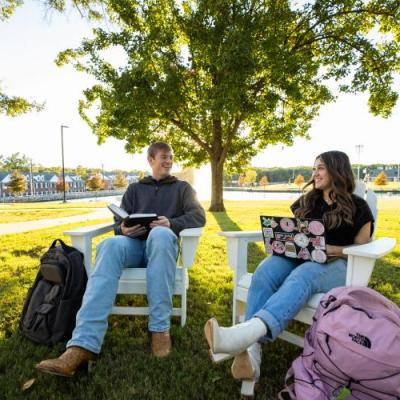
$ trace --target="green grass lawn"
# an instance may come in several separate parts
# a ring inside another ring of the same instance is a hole
[[[0,400],[27,399],[85,399],[239,399],[240,384],[230,376],[230,362],[215,366],[209,360],[206,342],[203,336],[203,325],[209,317],[216,316],[223,326],[231,323],[232,289],[232,273],[228,267],[224,239],[216,235],[219,230],[259,229],[259,214],[291,215],[288,209],[290,201],[266,201],[230,202],[226,201],[227,213],[208,213],[207,225],[201,240],[195,265],[190,272],[190,286],[188,294],[188,320],[185,328],[180,327],[178,321],[173,320],[172,332],[174,341],[174,351],[167,359],[156,359],[150,355],[146,317],[112,316],[101,355],[88,373],[84,373],[71,380],[37,373],[33,366],[42,359],[57,356],[62,350],[61,344],[52,348],[36,345],[21,337],[17,330],[19,316],[25,295],[36,274],[40,256],[47,248],[55,237],[63,237],[62,232],[82,224],[72,224],[26,233],[0,236]],[[294,358],[300,354],[300,349],[279,339],[274,343],[264,346],[262,376],[257,392],[257,399],[276,399],[277,392],[282,388],[286,372]],[[377,263],[370,285],[400,305],[400,243],[393,252]],[[400,241],[400,201],[387,200],[379,203],[379,216],[377,237],[386,236],[396,237]],[[252,270],[264,256],[261,246],[252,246],[249,259]],[[32,378],[36,380],[30,389],[22,392],[22,384]],[[294,329],[305,329],[298,324]],[[141,303],[145,299],[134,297]]]
[[[35,209],[27,211],[23,209],[18,211],[6,211],[0,210],[0,223],[9,223],[31,221],[36,220],[49,219],[53,219],[57,218],[70,216],[87,214],[94,211],[92,210],[76,209],[74,210],[70,209],[64,210],[47,210]]]
[[[86,214],[94,211],[94,208],[99,208],[107,206],[105,202],[89,202],[69,203],[65,204],[58,202],[48,202],[44,203],[24,203],[4,204],[0,204],[0,223],[8,223],[30,221],[34,220],[49,219],[78,215]]]

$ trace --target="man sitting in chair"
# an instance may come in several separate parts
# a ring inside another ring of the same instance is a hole
[[[116,221],[115,236],[106,239],[97,246],[96,262],[88,283],[81,307],[77,315],[75,328],[71,338],[67,344],[67,349],[59,358],[41,361],[36,367],[39,371],[62,376],[71,377],[79,367],[85,364],[100,352],[108,324],[108,320],[117,292],[118,282],[124,267],[147,267],[147,297],[149,305],[149,320],[148,327],[151,334],[151,347],[153,355],[157,357],[167,356],[171,350],[171,340],[169,330],[172,311],[172,297],[174,290],[179,233],[184,229],[205,226],[205,213],[196,198],[195,192],[189,184],[170,175],[173,162],[173,155],[170,146],[163,142],[155,142],[148,149],[148,161],[153,174],[129,186],[122,199],[121,207],[129,213],[156,213],[159,218],[150,224],[151,230],[147,232],[145,226],[137,225],[126,227],[122,221]]]

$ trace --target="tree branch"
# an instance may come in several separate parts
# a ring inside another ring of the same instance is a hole
[[[244,117],[242,115],[235,119],[235,120],[232,128],[229,129],[226,142],[224,146],[223,147],[220,158],[220,162],[224,162],[226,158],[231,145],[234,137]]]
[[[188,134],[190,137],[192,139],[202,148],[207,151],[207,153],[211,154],[212,152],[212,148],[205,142],[201,140],[197,134],[196,134],[182,123],[181,121],[173,118],[169,120],[177,127]]]
[[[323,19],[319,19],[312,25],[301,35],[299,37],[295,44],[294,48],[296,48],[298,43],[309,33],[314,31],[315,28],[319,25],[327,22],[339,16],[347,15],[352,14],[361,14],[365,13],[375,15],[394,16],[394,11],[390,13],[391,12],[385,12],[384,10],[380,11],[370,10],[372,9],[357,8],[359,9],[354,9],[346,11],[339,11],[331,15],[327,18]],[[295,29],[289,34],[287,38],[289,38],[292,34],[292,33],[296,32],[298,28],[306,22],[311,22],[311,17],[303,19],[297,24]],[[312,15],[311,13],[308,15]]]

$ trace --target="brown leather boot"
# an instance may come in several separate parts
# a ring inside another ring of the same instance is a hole
[[[36,369],[42,372],[65,377],[72,377],[75,373],[78,368],[88,363],[88,361],[94,359],[95,354],[87,350],[80,347],[72,346],[65,351],[61,356],[55,359],[51,359],[42,361],[36,365]]]
[[[167,332],[152,332],[151,337],[151,349],[154,356],[159,357],[165,357],[170,353],[172,349],[171,338],[169,331],[165,331]]]

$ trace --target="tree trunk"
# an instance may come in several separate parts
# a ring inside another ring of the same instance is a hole
[[[218,160],[212,158],[211,163],[212,184],[211,201],[209,211],[225,211],[223,200],[223,164]]]

